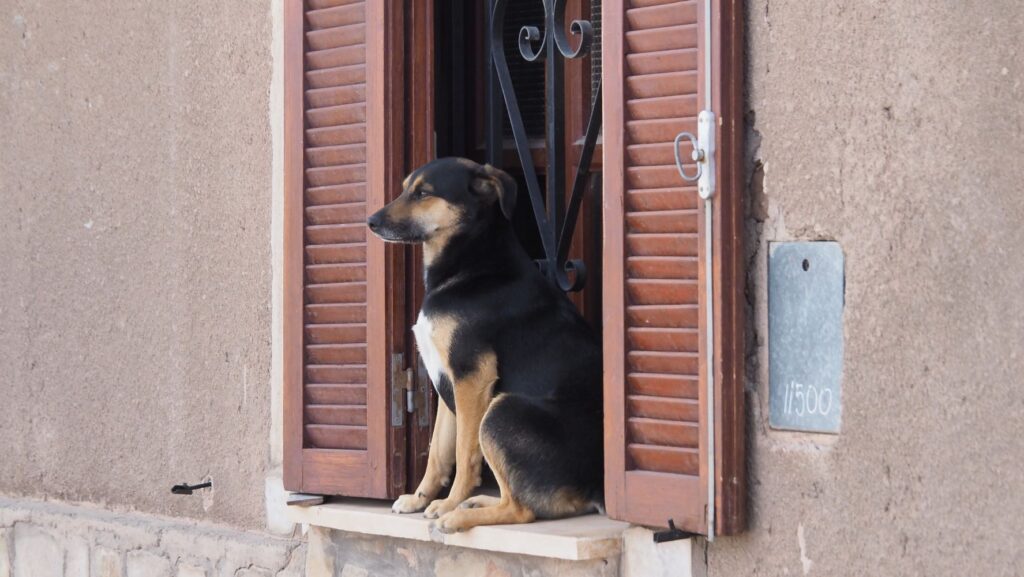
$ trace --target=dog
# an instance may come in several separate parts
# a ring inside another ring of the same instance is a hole
[[[463,158],[440,158],[421,167],[404,179],[402,195],[367,219],[369,230],[387,242],[423,244],[426,294],[413,331],[420,354],[442,402],[438,406],[425,475],[415,492],[398,498],[391,509],[398,513],[423,512],[443,534],[461,531],[480,525],[527,523],[539,518],[557,518],[600,510],[603,498],[602,365],[601,340],[562,291],[544,277],[518,240],[512,224],[517,192],[515,180],[504,171]],[[486,459],[500,489],[500,497],[470,495],[481,482],[481,459]],[[451,485],[447,498],[435,499],[444,487]]]

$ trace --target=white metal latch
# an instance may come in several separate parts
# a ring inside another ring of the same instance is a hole
[[[703,199],[708,199],[713,196],[715,189],[715,168],[714,164],[715,154],[715,114],[709,110],[704,110],[699,113],[698,120],[698,132],[697,137],[687,131],[680,132],[676,137],[674,143],[674,151],[676,166],[682,178],[688,182],[698,181],[698,194]],[[685,138],[689,139],[692,149],[691,158],[696,166],[696,172],[691,175],[686,173],[680,153],[680,142]]]

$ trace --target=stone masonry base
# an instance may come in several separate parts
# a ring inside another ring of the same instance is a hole
[[[191,521],[134,513],[116,513],[92,507],[0,497],[0,577],[489,577],[687,577],[703,574],[693,562],[698,544],[687,540],[655,545],[650,530],[632,527],[623,534],[623,555],[607,559],[573,561],[489,552],[433,543],[366,535],[309,527],[302,539],[290,539]]]
[[[0,577],[304,577],[305,544],[299,540],[276,538],[266,534],[150,515],[111,512],[90,507],[24,500],[0,499]]]

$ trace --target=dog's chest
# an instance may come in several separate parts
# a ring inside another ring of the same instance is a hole
[[[416,323],[412,328],[420,354],[435,389],[438,389],[442,372],[443,372],[440,354],[433,340],[433,326],[429,318],[421,311],[417,319]]]

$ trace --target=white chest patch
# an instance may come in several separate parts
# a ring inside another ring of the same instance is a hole
[[[425,365],[432,383],[436,389],[440,380],[440,376],[442,372],[442,368],[440,355],[432,339],[433,327],[431,322],[421,311],[417,319],[416,324],[412,327],[421,357]]]

